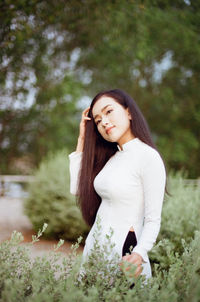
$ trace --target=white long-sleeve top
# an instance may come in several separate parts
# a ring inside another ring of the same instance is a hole
[[[146,275],[147,278],[151,276],[151,269],[149,261],[148,254],[156,240],[159,232],[161,219],[161,213],[164,195],[166,176],[165,168],[162,160],[158,152],[153,148],[144,143],[139,138],[135,138],[122,145],[122,150],[118,145],[118,150],[108,161],[103,168],[97,175],[94,180],[94,187],[98,195],[101,197],[102,201],[97,212],[96,219],[88,235],[84,249],[83,255],[86,256],[92,248],[94,239],[92,236],[95,230],[98,215],[101,221],[102,231],[102,238],[109,233],[110,227],[113,229],[113,240],[115,244],[114,250],[122,257],[122,248],[127,235],[130,228],[133,227],[136,235],[137,244],[131,252],[136,252],[142,256],[144,262],[142,274]],[[82,157],[82,153],[73,152],[69,155],[70,165],[70,190],[72,194],[76,194],[79,171]]]

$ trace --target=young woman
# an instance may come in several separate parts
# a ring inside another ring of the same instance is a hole
[[[101,92],[95,96],[90,107],[83,111],[80,127],[80,131],[76,151],[69,154],[70,164],[70,189],[72,194],[77,194],[83,217],[88,224],[92,227],[88,235],[82,256],[87,257],[93,247],[94,240],[93,235],[95,231],[98,217],[100,218],[102,228],[100,242],[104,240],[110,229],[114,230],[112,239],[115,244],[114,251],[121,257],[122,261],[127,261],[137,266],[135,276],[142,274],[147,278],[151,277],[151,269],[148,254],[156,240],[160,227],[162,207],[165,189],[166,175],[164,164],[153,142],[146,122],[137,105],[131,97],[121,90],[117,89]],[[130,253],[130,246],[134,246]]]

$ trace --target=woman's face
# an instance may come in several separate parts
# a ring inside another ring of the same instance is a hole
[[[120,104],[111,97],[106,96],[102,96],[94,105],[92,110],[92,114],[96,125],[99,132],[104,139],[110,142],[117,142],[120,147],[125,143],[134,138],[134,136],[132,133],[130,125],[131,116],[129,113],[128,108],[126,109]]]

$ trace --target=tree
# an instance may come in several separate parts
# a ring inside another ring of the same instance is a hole
[[[1,30],[1,42],[0,65],[1,70],[0,83],[0,119],[1,173],[14,172],[12,160],[28,153],[34,164],[38,164],[48,151],[52,151],[61,148],[65,145],[71,147],[74,143],[77,127],[76,116],[79,111],[76,107],[76,104],[81,95],[82,84],[74,78],[71,72],[73,62],[70,57],[70,52],[66,53],[61,46],[65,33],[59,30],[54,22],[53,11],[49,17],[51,21],[50,23],[47,17],[49,11],[45,12],[42,1],[18,1],[14,4],[10,1],[1,1],[0,18],[2,23]]]
[[[200,159],[199,127],[200,121],[199,82],[200,66],[200,44],[199,40],[200,18],[200,5],[198,1],[170,0],[160,1],[156,0],[148,1],[122,1],[118,0],[102,2],[97,0],[67,1],[59,0],[55,3],[46,1],[23,1],[17,0],[14,5],[9,1],[2,1],[0,17],[2,23],[1,32],[1,71],[0,85],[9,101],[21,98],[23,104],[30,89],[25,84],[27,78],[35,80],[31,85],[35,90],[35,104],[30,108],[34,111],[39,108],[43,118],[49,111],[52,103],[59,100],[57,108],[61,108],[60,103],[65,99],[66,91],[60,87],[66,88],[65,77],[70,78],[74,85],[69,94],[79,90],[79,94],[94,96],[99,90],[117,87],[122,88],[135,98],[148,121],[153,132],[154,138],[169,167],[176,169],[182,168],[188,170],[190,177],[197,177],[200,173],[200,169],[198,163]],[[47,125],[45,137],[42,141],[45,148],[41,151],[44,155],[48,148],[56,148],[56,138],[60,130],[53,135],[51,120]],[[9,91],[4,89],[9,81],[16,84]],[[63,141],[64,144],[75,144],[74,137],[69,142]],[[34,137],[32,146],[39,139]],[[80,97],[76,95],[73,99],[72,103]],[[61,124],[54,122],[56,129]],[[33,76],[27,76],[31,71]],[[77,105],[73,104],[76,112]],[[51,118],[55,115],[52,110]],[[2,110],[3,116],[6,111]],[[39,144],[38,149],[42,150]]]

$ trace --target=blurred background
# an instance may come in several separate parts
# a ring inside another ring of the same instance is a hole
[[[90,104],[91,99],[102,89],[120,88],[129,93],[138,104],[149,124],[155,142],[165,161],[169,171],[181,171],[189,179],[197,179],[200,175],[200,6],[200,2],[195,0],[134,0],[124,1],[78,0],[58,1],[32,0],[1,0],[0,5],[0,168],[0,175],[21,175],[39,177],[37,184],[46,184],[44,179],[49,179],[49,191],[45,193],[50,197],[53,191],[52,184],[56,181],[52,175],[57,174],[60,181],[68,171],[68,159],[67,154],[74,150],[78,134],[81,111]],[[10,198],[18,198],[31,197],[27,211],[32,211],[38,217],[38,211],[32,208],[35,200],[41,200],[40,204],[49,203],[34,194],[33,186],[28,193],[17,180],[1,177],[1,194]],[[58,200],[72,203],[72,197],[68,196],[68,183],[62,196],[58,194],[53,197],[54,206],[50,205],[53,213],[58,210]],[[32,218],[32,222],[37,228],[43,219],[49,223],[49,218],[43,216],[39,222]],[[51,171],[40,166],[45,162],[47,168],[48,161],[55,164]],[[21,183],[32,183],[31,178],[21,179]],[[63,166],[67,163],[62,175],[57,168]],[[37,185],[38,192],[42,186]],[[51,158],[50,154],[58,154]],[[56,165],[56,159],[60,164]],[[59,229],[57,234],[61,234]]]

